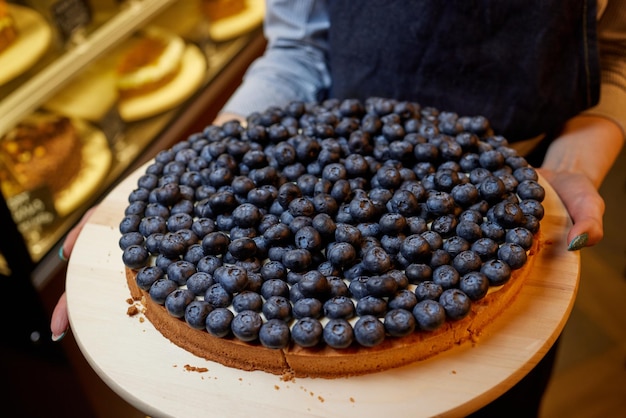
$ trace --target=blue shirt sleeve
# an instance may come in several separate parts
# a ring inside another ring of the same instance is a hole
[[[330,85],[330,79],[327,62],[328,43],[327,39],[329,20],[325,1],[307,0],[292,1],[288,0],[267,0],[266,13],[264,21],[264,33],[268,43],[265,53],[252,64],[245,75],[242,83],[225,105],[223,111],[235,113],[244,116],[256,111],[262,111],[271,106],[284,106],[295,99],[307,102],[318,100],[325,94]]]

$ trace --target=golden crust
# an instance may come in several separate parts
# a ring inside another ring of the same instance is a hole
[[[499,290],[472,304],[472,310],[468,316],[458,321],[447,321],[444,326],[433,332],[417,331],[408,336],[400,338],[388,338],[379,345],[371,348],[354,345],[346,349],[338,350],[325,345],[315,348],[304,348],[293,345],[283,350],[268,349],[259,344],[248,344],[232,338],[217,338],[203,331],[190,328],[184,321],[170,316],[162,306],[152,301],[148,293],[138,288],[135,282],[136,271],[126,268],[126,277],[133,299],[142,301],[146,307],[145,314],[159,332],[175,344],[199,357],[218,362],[226,366],[246,370],[260,370],[284,376],[334,378],[367,374],[404,366],[436,355],[458,345],[477,340],[480,335],[515,299],[532,271],[535,255],[540,249],[540,237],[538,233],[529,254],[528,260],[523,268],[514,271],[510,280]]]

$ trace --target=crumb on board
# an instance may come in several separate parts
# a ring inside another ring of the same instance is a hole
[[[276,385],[274,385],[275,390],[280,390],[280,386]]]
[[[188,364],[187,363],[184,367],[186,371],[202,373],[208,372],[209,370],[208,368],[204,367],[200,367],[192,366]]]
[[[319,396],[317,397],[319,401],[323,403],[325,400],[322,396]]]
[[[132,305],[128,307],[127,311],[127,315],[132,317],[140,313],[140,312],[136,305]]]
[[[355,403],[355,399],[352,397],[350,397],[349,400],[351,403]]]

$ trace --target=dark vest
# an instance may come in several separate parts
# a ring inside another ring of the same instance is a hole
[[[330,0],[328,4],[331,25],[329,35],[330,48],[329,63],[333,82],[329,97],[363,99],[373,96],[409,100],[466,116],[482,115],[487,117],[495,131],[513,141],[533,137],[541,133],[555,132],[567,119],[598,102],[599,94],[599,66],[596,42],[596,5],[594,0],[484,0],[409,1],[405,0]]]

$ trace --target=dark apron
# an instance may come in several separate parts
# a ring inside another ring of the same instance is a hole
[[[374,96],[416,101],[423,106],[430,106],[468,116],[482,115],[487,117],[495,131],[511,141],[526,139],[558,130],[566,120],[597,102],[599,95],[599,66],[596,43],[596,5],[594,0],[533,0],[483,1],[475,0],[427,1],[385,0],[330,0],[328,4],[331,25],[329,35],[330,49],[329,58],[332,83],[330,97],[363,99]]]

